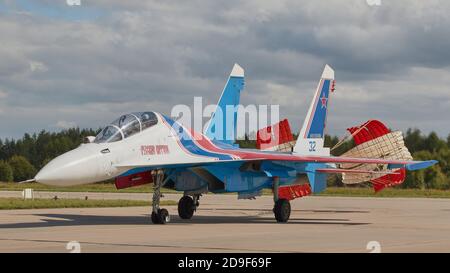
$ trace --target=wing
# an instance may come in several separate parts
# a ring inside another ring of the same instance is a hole
[[[140,162],[136,161],[136,162],[131,161],[113,165],[115,167],[120,169],[141,168],[147,167],[152,169],[167,168],[165,169],[178,168],[187,168],[194,167],[207,166],[219,164],[223,164],[223,165],[231,163],[236,163],[243,162],[241,163],[252,161],[259,161],[264,159],[258,158],[256,159],[244,159],[226,160],[206,161],[190,162],[186,161],[182,161],[166,163],[152,163]]]
[[[332,163],[337,164],[344,163],[369,164],[390,165],[390,168],[405,168],[409,170],[416,170],[429,167],[439,162],[435,160],[423,161],[410,161],[383,159],[361,158],[346,157],[324,156],[299,156],[290,154],[274,153],[248,152],[240,151],[238,155],[241,158],[230,160],[200,161],[194,162],[183,161],[166,163],[153,163],[153,164],[142,162],[127,162],[114,165],[117,168],[144,167],[165,168],[188,167],[192,167],[212,165],[221,164],[254,161],[279,161],[309,163]],[[333,169],[337,172],[344,173],[345,169]]]

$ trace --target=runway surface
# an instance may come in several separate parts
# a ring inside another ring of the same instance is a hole
[[[260,197],[256,200],[237,200],[235,195],[207,195],[202,198],[200,207],[192,220],[182,220],[178,218],[175,206],[168,208],[171,215],[171,222],[166,225],[152,225],[149,216],[150,207],[69,209],[45,209],[0,211],[0,252],[69,252],[66,248],[68,241],[78,241],[82,252],[371,252],[367,248],[368,242],[375,241],[379,243],[382,252],[450,252],[450,199],[377,198],[309,197],[292,201],[292,219],[286,224],[279,224],[274,221],[272,210],[273,202],[270,196]],[[169,195],[166,199],[178,199],[178,195]]]

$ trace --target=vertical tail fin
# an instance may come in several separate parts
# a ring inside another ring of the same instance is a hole
[[[300,132],[295,146],[294,147],[294,152],[305,155],[329,155],[329,149],[323,147],[324,137],[326,124],[330,93],[334,91],[335,78],[334,71],[330,66],[326,65],[323,72],[315,94]]]
[[[218,103],[217,107],[208,124],[205,130],[205,133],[208,138],[215,140],[219,140],[226,143],[232,144],[235,142],[237,123],[237,106],[239,105],[240,97],[240,93],[244,86],[244,69],[236,63],[231,72]]]

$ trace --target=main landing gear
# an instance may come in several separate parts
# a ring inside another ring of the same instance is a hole
[[[288,222],[290,216],[291,210],[291,208],[289,200],[285,199],[279,199],[278,194],[279,182],[279,178],[274,176],[273,181],[274,204],[275,202],[273,210],[275,217],[276,221],[280,223],[284,223]]]
[[[284,223],[288,221],[290,216],[291,210],[291,208],[289,200],[284,199],[280,199],[275,202],[275,204],[273,210],[275,217],[276,221],[279,222]]]
[[[179,200],[178,205],[178,213],[180,218],[185,219],[191,219],[194,213],[199,205],[199,201],[200,195],[195,195],[192,197],[185,195]]]
[[[153,188],[154,188],[152,207],[151,219],[154,224],[164,224],[170,221],[170,217],[168,212],[166,209],[162,209],[158,206],[160,205],[161,192],[160,192],[162,184],[164,178],[164,174],[163,170],[155,170],[151,173],[154,184]]]

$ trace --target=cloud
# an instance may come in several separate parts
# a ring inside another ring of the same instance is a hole
[[[48,68],[44,63],[36,61],[30,61],[29,63],[31,72],[44,72],[48,71]]]
[[[296,130],[301,125],[324,64],[329,63],[336,69],[337,89],[331,102],[328,132],[335,134],[342,133],[346,127],[361,123],[370,118],[384,119],[391,127],[404,130],[409,127],[417,127],[427,132],[434,130],[446,136],[450,130],[447,118],[449,98],[447,75],[450,71],[450,38],[444,35],[450,27],[450,19],[446,13],[450,6],[449,1],[383,1],[381,6],[371,7],[363,0],[337,1],[292,0],[266,1],[250,0],[169,2],[165,1],[122,1],[116,0],[82,1],[81,9],[60,4],[53,7],[54,1],[32,1],[34,5],[21,5],[14,1],[6,1],[0,19],[0,32],[3,38],[0,50],[0,83],[2,90],[8,90],[8,96],[1,99],[0,137],[20,137],[23,133],[59,129],[54,125],[61,121],[70,121],[80,126],[97,128],[113,120],[122,113],[144,110],[153,110],[169,114],[172,106],[180,103],[192,105],[194,96],[203,96],[205,103],[215,103],[235,61],[246,69],[246,89],[242,94],[242,104],[280,104],[281,117],[288,117]],[[53,9],[63,11],[55,17]]]
[[[0,89],[0,99],[4,99],[7,98],[8,94],[7,92]]]
[[[64,129],[67,129],[76,127],[78,125],[74,122],[70,121],[61,120],[56,123],[56,127]]]
[[[2,117],[2,115],[4,112],[5,105],[5,101],[8,96],[8,93],[5,91],[0,89],[0,117]]]

